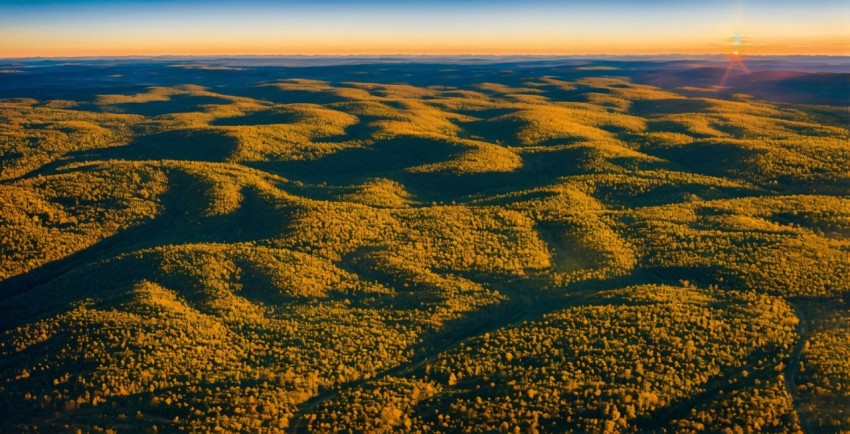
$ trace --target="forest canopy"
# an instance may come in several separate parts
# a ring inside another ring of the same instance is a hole
[[[838,432],[850,430],[850,129],[847,101],[780,102],[756,88],[759,97],[715,86],[660,85],[647,79],[646,68],[662,74],[664,66],[641,63],[560,65],[372,65],[314,68],[176,68],[157,62],[80,67],[56,65],[11,74],[0,88],[0,430],[12,432],[701,432]],[[46,70],[65,75],[51,85]]]

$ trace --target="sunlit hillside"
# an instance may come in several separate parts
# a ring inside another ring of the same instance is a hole
[[[560,64],[385,64],[289,68],[153,63],[15,66],[0,89],[0,430],[4,432],[661,432],[850,432],[850,83],[849,74],[820,74],[837,90],[783,98],[775,82],[756,86],[739,76],[726,87],[689,84],[681,64],[663,86],[667,64],[646,62]]]

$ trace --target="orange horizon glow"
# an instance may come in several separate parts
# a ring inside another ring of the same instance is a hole
[[[626,55],[729,55],[735,53],[730,47],[719,44],[700,47],[687,46],[653,47],[642,47],[637,44],[605,45],[595,45],[587,44],[579,48],[548,46],[544,44],[535,45],[491,47],[480,45],[469,46],[448,44],[443,45],[427,44],[414,44],[387,46],[359,44],[303,44],[299,47],[246,45],[222,44],[213,46],[193,45],[153,45],[135,46],[131,42],[119,46],[77,47],[48,47],[36,49],[5,47],[0,48],[0,58],[52,57],[80,57],[159,56],[357,56],[391,55],[404,56],[476,55],[495,56],[523,56]],[[809,43],[804,45],[780,44],[754,46],[741,50],[741,55],[760,56],[802,55],[807,56],[850,56],[850,46],[829,41],[821,43]]]

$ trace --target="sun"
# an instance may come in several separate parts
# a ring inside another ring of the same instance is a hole
[[[747,74],[751,72],[743,60],[743,49],[747,44],[745,36],[737,32],[730,38],[731,52],[727,56],[729,63],[719,85],[721,87],[725,87],[727,81],[734,70],[738,70]]]

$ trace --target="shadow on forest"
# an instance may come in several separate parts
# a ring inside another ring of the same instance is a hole
[[[315,160],[303,161],[274,161],[245,163],[254,168],[313,183],[325,182],[337,185],[355,185],[372,178],[381,177],[391,177],[409,168],[424,164],[440,162],[460,154],[465,148],[444,141],[415,137],[399,137],[393,139],[381,140],[368,147],[348,148]]]
[[[235,151],[238,144],[236,139],[215,131],[203,130],[176,130],[153,134],[140,136],[128,144],[89,150],[70,152],[21,176],[5,181],[10,182],[55,173],[64,166],[75,163],[94,163],[112,160],[147,161],[175,160],[186,161],[223,162]]]
[[[138,250],[160,246],[207,242],[212,243],[239,243],[272,237],[285,232],[293,210],[281,209],[270,204],[254,188],[243,188],[241,192],[243,199],[238,209],[226,215],[203,217],[206,205],[207,187],[185,173],[175,171],[170,174],[169,190],[160,198],[164,208],[160,215],[151,220],[127,229],[56,261],[49,262],[24,274],[10,277],[0,282],[0,301],[37,289],[69,274],[74,287],[86,288],[85,292],[98,293],[97,288],[111,292],[145,278],[153,280],[144,270],[151,270],[150,264],[135,264],[133,260],[119,261],[106,265],[104,261]],[[51,307],[60,308],[82,296],[65,291],[53,291],[46,304],[26,307],[42,312]],[[3,327],[15,326],[32,317],[33,312],[14,311],[0,320]],[[88,266],[98,264],[93,270]],[[268,224],[271,220],[278,224]]]
[[[631,102],[630,113],[643,117],[658,115],[663,115],[689,113],[701,113],[706,111],[713,106],[709,101],[697,99],[683,99],[659,99],[635,100]]]
[[[124,103],[103,105],[104,108],[113,109],[122,113],[135,114],[150,117],[176,113],[184,113],[201,111],[204,105],[217,104],[227,104],[232,101],[224,98],[208,96],[184,95],[172,95],[168,101],[154,101],[134,103]]]
[[[217,126],[243,126],[266,125],[284,124],[296,122],[298,118],[297,114],[293,112],[270,110],[264,110],[241,116],[218,118],[210,122],[210,125]]]
[[[225,161],[235,151],[238,144],[237,139],[228,136],[220,132],[200,129],[177,130],[141,136],[126,145],[70,154],[76,159],[91,160],[108,160],[112,159],[135,160],[174,160],[220,162]]]
[[[687,419],[692,415],[692,411],[717,399],[723,398],[727,391],[739,391],[759,386],[761,382],[776,378],[776,371],[773,365],[761,362],[768,360],[782,349],[775,348],[767,349],[762,348],[752,352],[740,363],[739,367],[726,368],[721,373],[710,378],[703,387],[704,391],[688,396],[687,398],[674,401],[636,419],[634,423],[638,430],[646,432],[653,432],[669,428],[669,425],[677,420]]]

